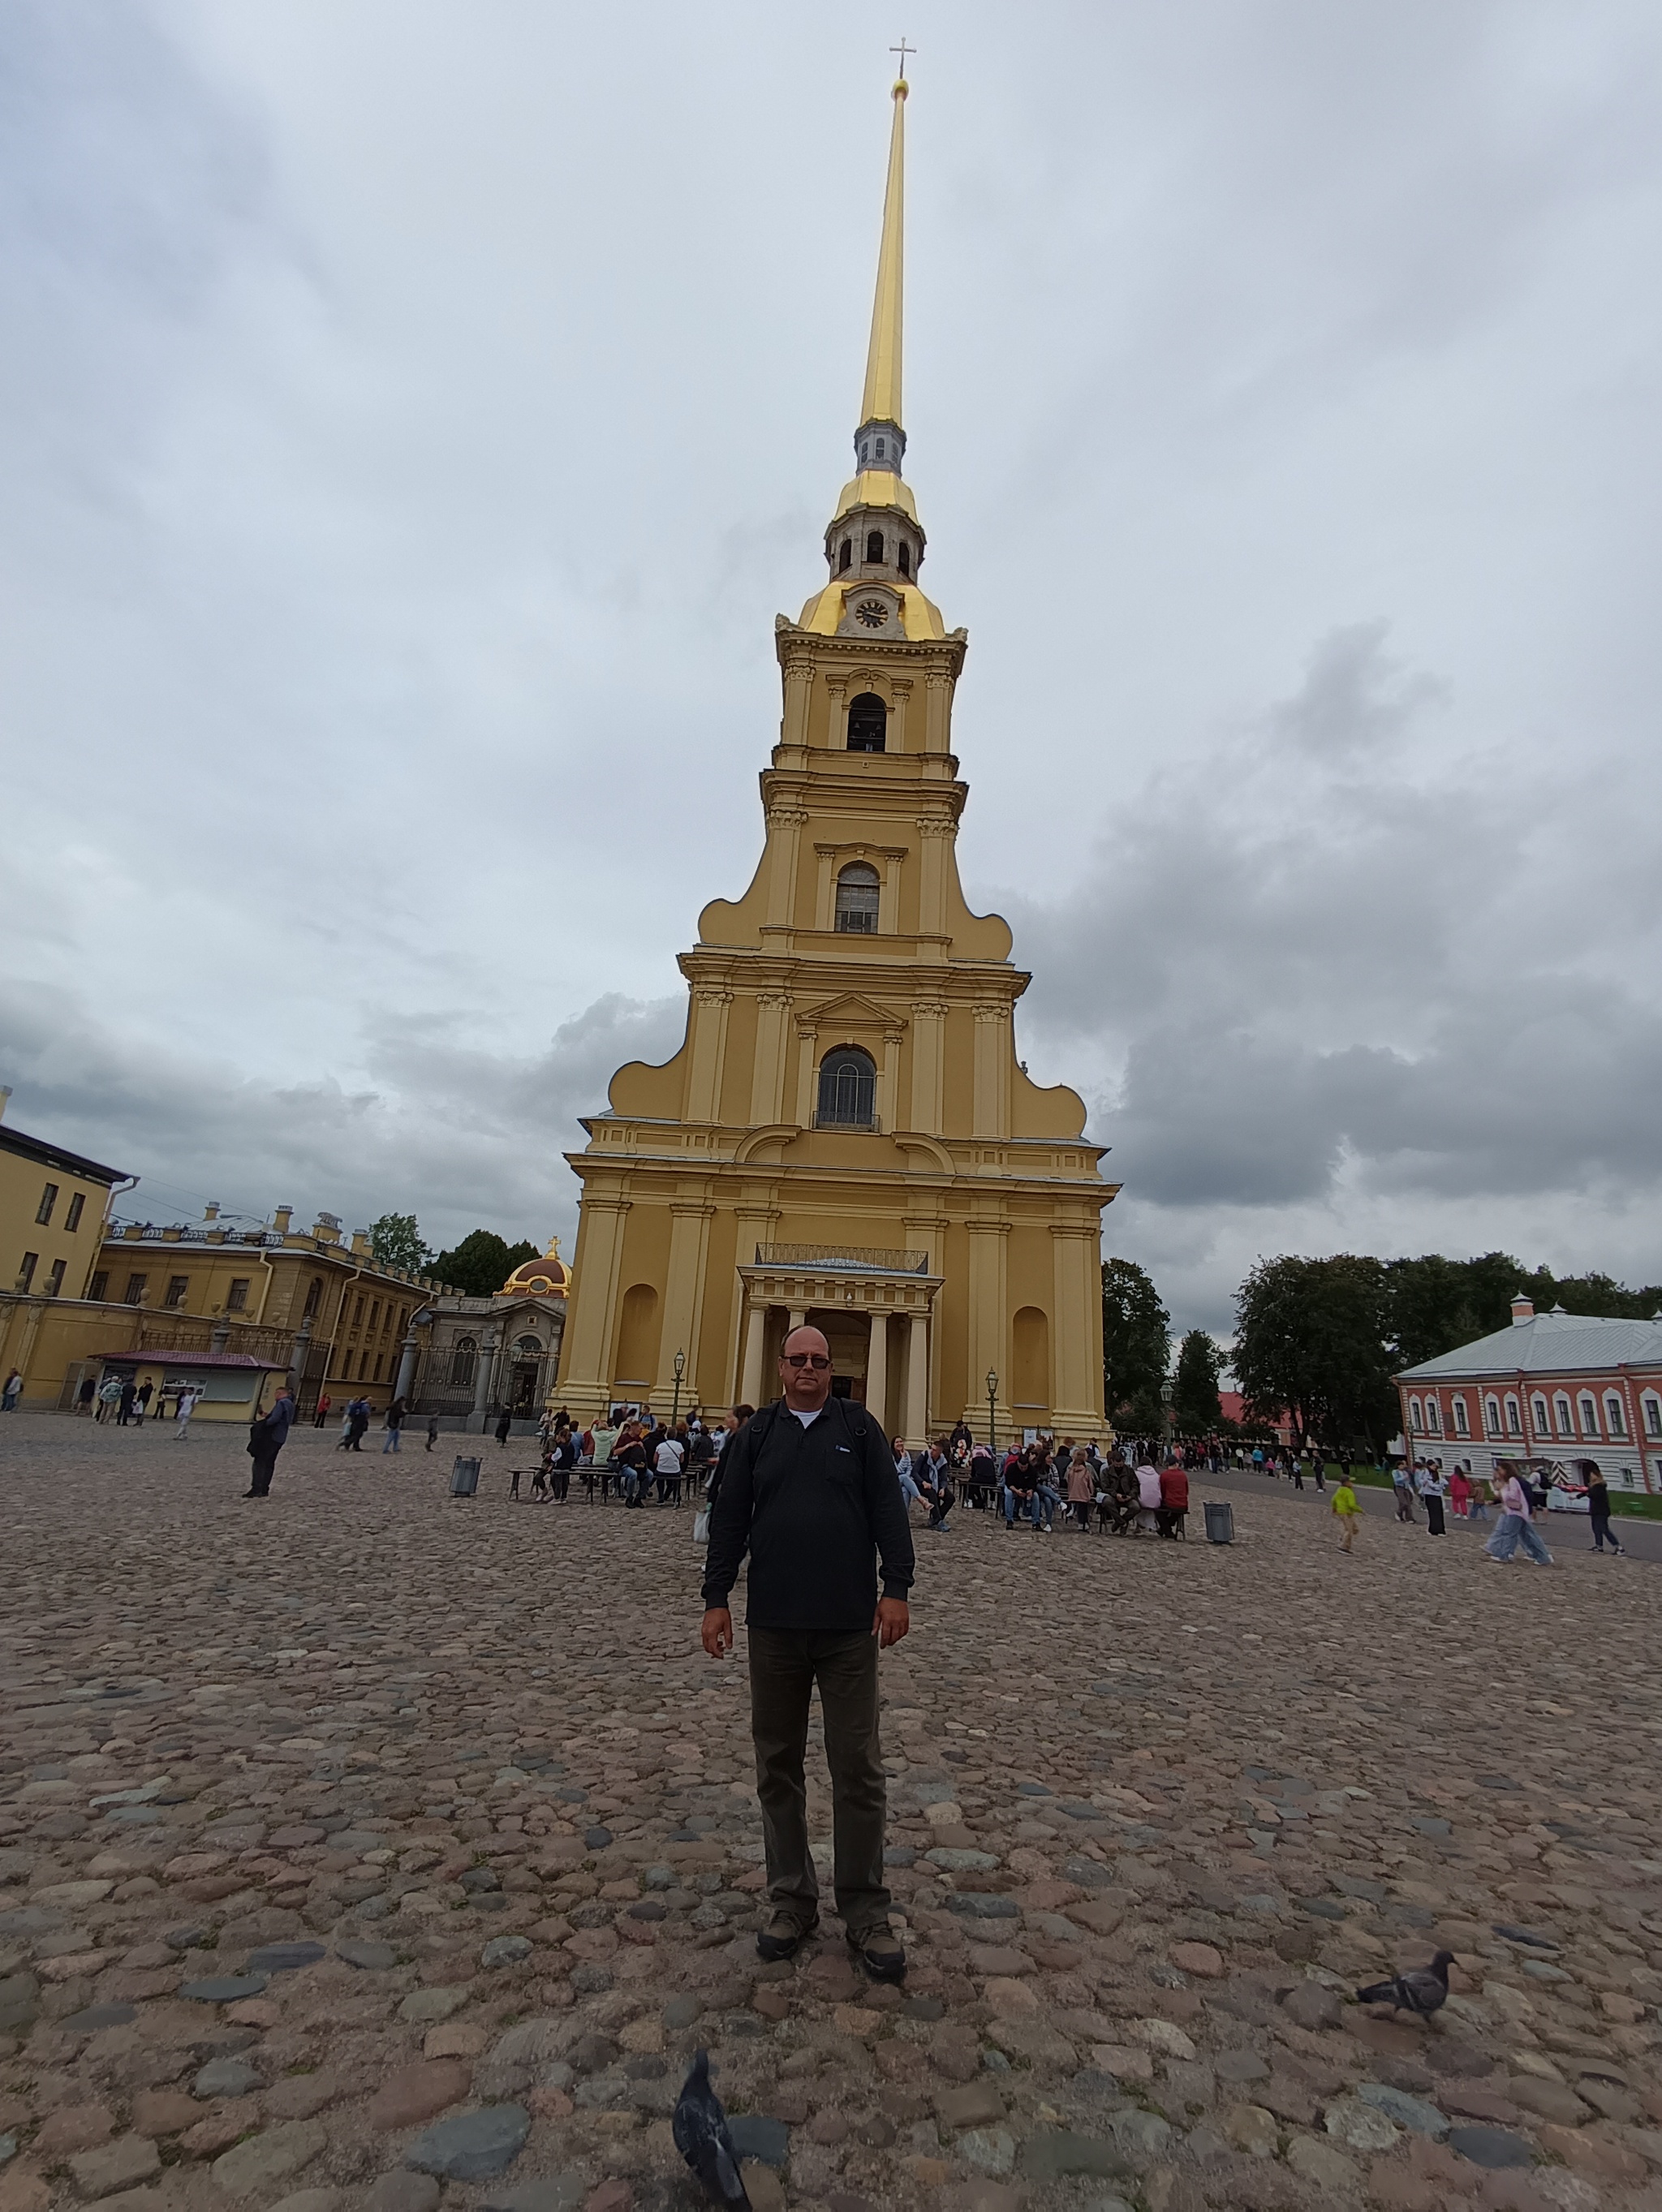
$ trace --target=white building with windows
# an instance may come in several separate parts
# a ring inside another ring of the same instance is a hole
[[[1490,1473],[1497,1458],[1597,1462],[1612,1487],[1662,1492],[1662,1315],[1646,1321],[1569,1315],[1561,1308],[1538,1315],[1528,1298],[1513,1300],[1511,1327],[1410,1368],[1394,1378],[1400,1395],[1403,1436],[1414,1456],[1469,1461],[1476,1473]]]

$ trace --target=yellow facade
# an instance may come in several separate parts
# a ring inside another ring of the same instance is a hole
[[[806,1316],[828,1329],[840,1375],[911,1443],[963,1415],[984,1434],[993,1375],[998,1426],[1103,1431],[1099,1216],[1117,1189],[1102,1180],[1078,1094],[1032,1084],[1015,1059],[1013,1007],[1031,979],[1011,964],[1008,924],[968,909],[956,871],[955,837],[967,793],[951,743],[953,697],[967,648],[916,584],[925,540],[901,476],[899,210],[904,85],[898,87],[858,466],[826,535],[830,581],[776,630],[784,701],[779,741],[760,780],[766,840],[756,876],[741,899],[708,904],[681,968],[691,990],[685,1042],[664,1066],[624,1066],[572,1165],[582,1182],[581,1217],[558,1395],[584,1416],[619,1400],[669,1403],[678,1352],[686,1358],[681,1403],[757,1402],[774,1388],[772,1357],[787,1328]]]
[[[0,1287],[26,1296],[80,1298],[85,1291],[103,1234],[113,1187],[131,1181],[121,1170],[106,1166],[0,1123]],[[0,1092],[0,1115],[10,1092]]]

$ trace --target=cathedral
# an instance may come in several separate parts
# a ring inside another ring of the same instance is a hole
[[[708,903],[680,968],[690,990],[685,1040],[666,1065],[627,1064],[612,1079],[607,1111],[584,1121],[587,1149],[568,1156],[583,1188],[558,1396],[585,1418],[617,1401],[717,1408],[777,1395],[776,1357],[786,1332],[807,1319],[827,1334],[837,1383],[914,1446],[962,1417],[977,1433],[1103,1433],[1099,1212],[1118,1188],[1103,1181],[1077,1093],[1032,1084],[1015,1055],[1013,1009],[1030,978],[1011,963],[1008,925],[966,907],[954,846],[967,792],[953,746],[952,717],[967,633],[948,629],[919,582],[927,542],[903,468],[902,354],[904,79],[896,84],[875,301],[852,476],[824,539],[827,575],[794,622],[776,617],[783,719],[760,785],[766,837],[754,878],[740,898]]]

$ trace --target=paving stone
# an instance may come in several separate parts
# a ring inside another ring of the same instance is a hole
[[[546,2178],[509,2184],[491,2184],[479,2192],[480,2212],[578,2212],[588,2197],[590,2184],[582,2174],[574,2170]]]
[[[228,2057],[211,2060],[198,2071],[192,2084],[193,2095],[199,2100],[242,2096],[260,2087],[261,2076],[259,2069],[240,2057]]]
[[[79,2195],[87,2198],[103,2198],[143,2183],[161,2170],[161,2160],[156,2144],[148,2138],[130,2135],[70,2158],[67,2162]]]
[[[522,2150],[531,2130],[531,2117],[522,2106],[504,2103],[438,2121],[405,2149],[405,2164],[417,2171],[461,2182],[489,2179],[506,2172]]]
[[[1125,2154],[1117,2143],[1061,2129],[1042,2129],[1026,2137],[1020,2148],[1020,2170],[1024,2179],[1042,2184],[1075,2175],[1122,2178],[1131,2172]]]
[[[230,2003],[259,1996],[268,1985],[268,1978],[263,1973],[252,1972],[247,1974],[211,1977],[184,1982],[177,1993],[181,1998],[212,2004]]]
[[[382,2173],[370,2188],[364,2199],[364,2212],[435,2212],[441,2195],[441,2185],[435,2177],[400,2168]]]
[[[396,1965],[398,1954],[393,1946],[383,1942],[362,1939],[345,1938],[335,1944],[335,1954],[356,1969],[372,1972],[387,1971]]]
[[[1452,2127],[1446,2140],[1451,2149],[1480,2166],[1493,2169],[1530,2166],[1534,2156],[1526,2140],[1509,2131],[1485,2125]]]
[[[366,2116],[368,2126],[379,2132],[388,2132],[421,2124],[466,2097],[472,2082],[472,2068],[458,2058],[438,2058],[401,2068],[388,2076],[372,2096]]]
[[[326,2147],[327,2138],[323,2124],[314,2120],[280,2122],[235,2145],[215,2160],[211,2170],[215,2181],[232,2198],[265,2193],[307,2166]]]
[[[789,2154],[789,2130],[783,2122],[764,2115],[728,2113],[728,2124],[734,2148],[741,2160],[753,2159],[767,2166],[776,2168],[784,2165]]]

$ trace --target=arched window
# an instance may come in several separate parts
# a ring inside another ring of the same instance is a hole
[[[1653,1395],[1647,1395],[1642,1401],[1644,1424],[1647,1436],[1653,1439],[1662,1439],[1662,1401]]]
[[[875,1089],[875,1065],[869,1054],[855,1046],[840,1046],[828,1051],[822,1061],[819,1073],[818,1124],[822,1127],[870,1128],[874,1125]]]
[[[1466,1401],[1463,1395],[1456,1395],[1452,1401],[1455,1435],[1458,1439],[1468,1439],[1470,1434]]]
[[[855,696],[849,708],[847,750],[880,754],[886,750],[887,708],[880,696],[868,692]]]
[[[867,540],[866,559],[868,563],[881,563],[885,558],[883,533],[880,531],[874,531],[868,533]]]
[[[1409,1399],[1409,1415],[1410,1432],[1414,1434],[1423,1433],[1424,1425],[1422,1402],[1416,1395]]]
[[[880,436],[875,442],[875,456],[877,459],[883,460],[886,457],[886,439]]]
[[[321,1278],[314,1278],[310,1281],[303,1310],[303,1318],[312,1319],[317,1315],[320,1303],[323,1285]]]
[[[1509,1395],[1506,1401],[1506,1415],[1507,1431],[1509,1437],[1521,1437],[1522,1431],[1520,1409],[1518,1400]]]
[[[1547,1401],[1543,1396],[1537,1395],[1531,1401],[1531,1417],[1532,1428],[1537,1437],[1543,1438],[1549,1437],[1549,1427]]]
[[[457,1340],[452,1351],[449,1382],[455,1387],[471,1387],[475,1378],[478,1357],[478,1345],[472,1337],[462,1337]]]
[[[852,561],[852,544],[850,538],[844,538],[841,542],[837,565],[839,573],[846,572],[850,567]]]
[[[1556,1431],[1560,1437],[1568,1439],[1574,1436],[1574,1428],[1571,1404],[1568,1395],[1560,1393],[1555,1400],[1555,1414]]]
[[[1600,1435],[1596,1403],[1591,1394],[1582,1394],[1579,1402],[1582,1433],[1584,1437],[1596,1438]]]
[[[910,550],[909,545],[903,538],[898,544],[897,555],[897,565],[902,575],[910,576]]]
[[[1613,1438],[1625,1438],[1626,1435],[1624,1410],[1621,1398],[1616,1392],[1606,1393],[1604,1402],[1608,1435]]]
[[[1486,1398],[1484,1403],[1484,1416],[1486,1434],[1490,1437],[1498,1438],[1501,1434],[1500,1401],[1492,1395]]]
[[[1426,1403],[1426,1421],[1428,1433],[1434,1437],[1440,1437],[1442,1431],[1441,1413],[1440,1401],[1435,1397],[1429,1397]]]
[[[543,1348],[540,1341],[534,1334],[525,1334],[516,1340],[515,1350],[519,1354],[533,1358],[540,1356]]]
[[[1014,1386],[1011,1394],[1011,1403],[1025,1413],[1047,1409],[1051,1402],[1049,1318],[1044,1310],[1030,1305],[1019,1309],[1013,1319]]]
[[[843,867],[837,877],[834,924],[836,932],[848,933],[875,933],[878,927],[880,888],[878,871],[868,864],[855,861]]]

